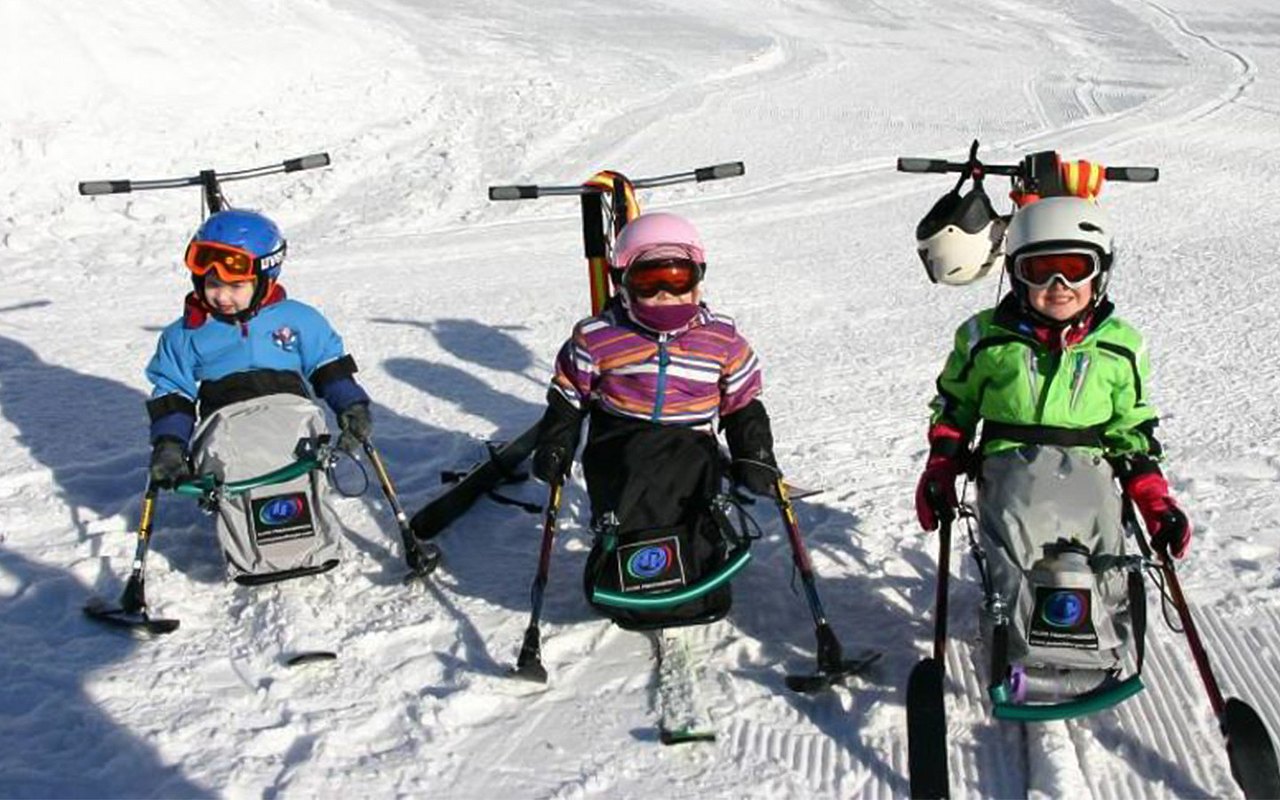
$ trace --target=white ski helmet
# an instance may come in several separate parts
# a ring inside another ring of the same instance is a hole
[[[1098,255],[1098,275],[1094,281],[1095,302],[1105,294],[1109,282],[1114,253],[1112,224],[1108,214],[1094,201],[1076,197],[1057,196],[1042,199],[1017,210],[1008,228],[1005,245],[1014,288],[1021,284],[1012,273],[1017,257],[1032,252],[1048,252],[1086,249]]]
[[[980,178],[966,195],[960,195],[960,184],[941,198],[917,225],[916,234],[918,253],[931,282],[949,285],[966,285],[978,280],[1003,263],[1004,255],[1003,240],[1008,218],[998,214],[982,187]]]

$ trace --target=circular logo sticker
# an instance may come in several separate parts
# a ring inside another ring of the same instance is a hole
[[[669,547],[664,545],[651,545],[638,550],[629,557],[627,564],[627,570],[634,577],[644,580],[652,579],[666,572],[672,562],[672,553]]]
[[[1077,626],[1082,622],[1088,611],[1087,596],[1078,591],[1062,590],[1051,593],[1045,600],[1042,610],[1042,618],[1050,625],[1061,628],[1068,628]]]
[[[264,504],[259,511],[259,521],[266,525],[275,526],[286,524],[293,521],[302,515],[305,508],[301,495],[292,496],[278,497]]]

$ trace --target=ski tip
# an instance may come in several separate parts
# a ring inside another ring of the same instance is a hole
[[[434,570],[429,571],[411,571],[404,576],[401,580],[401,584],[405,586],[410,586],[420,584],[427,584]]]
[[[830,689],[837,680],[827,674],[820,673],[811,675],[786,675],[784,679],[785,685],[792,691],[803,694],[810,694]]]
[[[1226,740],[1228,757],[1233,778],[1241,788],[1246,798],[1271,798],[1280,797],[1280,766],[1270,735],[1262,719],[1252,707],[1237,698],[1227,698],[1221,721]]]
[[[546,684],[548,681],[548,674],[545,668],[539,663],[525,663],[512,668],[509,672],[510,677],[535,683]]]
[[[144,613],[129,612],[117,606],[111,606],[100,598],[92,598],[83,608],[83,612],[93,620],[140,635],[154,636],[168,634],[178,629],[180,621],[176,619],[153,619]]]
[[[784,681],[787,688],[798,693],[809,694],[827,690],[844,682],[847,678],[859,675],[881,658],[882,652],[868,650],[853,658],[843,660],[835,670],[821,670],[812,674],[786,675]]]
[[[170,633],[178,629],[180,625],[180,621],[176,619],[166,619],[154,620],[148,619],[146,623],[143,627],[146,633],[153,635],[161,635]]]
[[[290,667],[299,666],[314,663],[333,661],[337,659],[337,653],[332,651],[322,650],[314,650],[295,653],[288,656],[283,659],[285,666]]]

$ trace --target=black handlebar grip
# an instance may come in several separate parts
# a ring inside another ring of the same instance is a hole
[[[1105,172],[1105,179],[1113,181],[1142,182],[1157,182],[1159,177],[1159,169],[1154,167],[1106,167]]]
[[[695,180],[699,182],[739,176],[743,175],[745,171],[744,161],[724,163],[708,167],[699,168],[695,170]]]
[[[330,158],[328,153],[318,153],[283,161],[285,172],[290,172],[326,166],[330,165]]]
[[[98,195],[116,193],[128,193],[132,191],[132,185],[130,180],[116,180],[114,181],[96,181],[80,182],[78,185],[80,195]]]
[[[950,163],[945,160],[924,158],[911,158],[899,157],[897,161],[897,170],[901,172],[916,173],[943,173],[951,171],[955,171]]]
[[[500,201],[530,199],[537,199],[539,195],[539,187],[535,185],[525,185],[523,186],[491,186],[488,191],[489,199],[493,201]]]

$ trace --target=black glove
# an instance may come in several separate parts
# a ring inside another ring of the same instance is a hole
[[[771,453],[760,453],[757,458],[750,461],[735,460],[730,468],[733,482],[754,494],[766,497],[774,497],[776,493],[776,481],[780,474],[773,457]]]
[[[337,447],[349,453],[356,453],[369,438],[372,432],[373,425],[368,403],[358,402],[349,406],[339,414],[338,421],[341,433],[337,443]]]
[[[1167,553],[1176,559],[1183,559],[1189,550],[1192,536],[1192,526],[1185,514],[1175,505],[1173,505],[1159,517],[1159,524],[1151,540],[1153,548],[1160,553]]]
[[[532,474],[538,479],[549,484],[568,475],[580,436],[583,412],[576,408],[555,389],[548,391],[548,406],[540,423],[535,452],[532,461]]]
[[[161,488],[169,489],[192,476],[192,471],[185,453],[183,443],[176,439],[167,436],[160,438],[154,443],[149,468],[149,477],[152,483]]]
[[[746,406],[730,415],[723,417],[721,423],[732,458],[731,476],[734,483],[757,495],[774,497],[776,480],[781,476],[773,451],[773,440],[770,421],[763,405],[759,400],[754,400]]]
[[[539,447],[534,454],[532,462],[532,474],[539,480],[549,484],[555,480],[565,478],[569,473],[572,462],[572,455],[562,447],[556,446]]]

